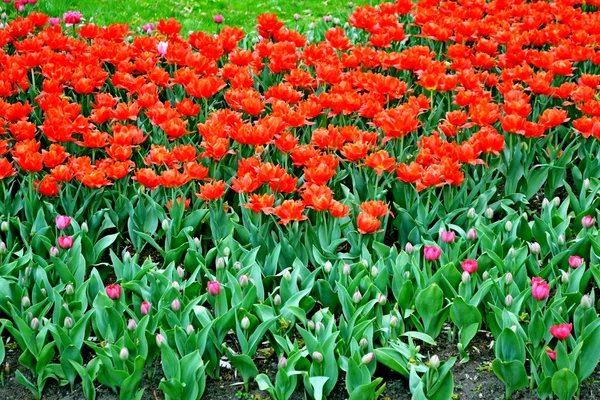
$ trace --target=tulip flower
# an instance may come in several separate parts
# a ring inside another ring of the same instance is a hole
[[[466,260],[460,263],[463,270],[464,271],[470,274],[471,274],[477,271],[478,267],[478,265],[477,260]]]
[[[591,228],[593,226],[594,222],[594,218],[589,215],[585,216],[584,216],[581,221],[583,227],[587,228]]]
[[[166,340],[160,333],[156,335],[156,343],[158,347],[162,347],[160,346],[167,341]]]
[[[551,349],[546,349],[546,352],[550,359],[554,361],[556,360],[556,351],[550,350]]]
[[[550,289],[549,285],[541,278],[535,276],[532,280],[532,296],[537,300],[545,300],[548,296]]]
[[[72,218],[67,216],[62,216],[58,215],[55,220],[56,226],[59,230],[63,230],[69,227],[69,226],[71,222]]]
[[[129,319],[127,324],[127,328],[128,330],[133,332],[137,328],[137,324],[135,320],[133,319]]]
[[[77,11],[69,11],[63,14],[63,19],[65,22],[66,26],[71,26],[77,24],[81,21],[82,17],[82,16],[81,12]]]
[[[140,310],[143,315],[147,315],[149,313],[151,306],[149,302],[145,301],[143,301],[140,306]]]
[[[207,290],[211,296],[216,296],[220,293],[221,289],[221,284],[217,281],[209,281],[207,284]]]
[[[158,45],[157,46],[157,50],[160,55],[166,55],[168,47],[168,42],[160,41]]]
[[[69,249],[71,248],[73,244],[73,240],[72,236],[61,236],[59,237],[58,238],[58,245],[63,249]]]
[[[471,241],[473,241],[477,239],[477,233],[475,229],[473,228],[471,228],[467,233],[467,239]]]
[[[563,340],[569,337],[570,334],[572,329],[572,323],[567,324],[563,323],[564,324],[555,325],[550,328],[550,332],[553,336],[559,340]]]
[[[443,231],[445,232],[441,232],[440,236],[442,241],[445,243],[449,244],[454,243],[456,236],[455,232],[451,231]]]
[[[121,292],[121,288],[119,284],[112,284],[106,287],[106,293],[108,297],[114,300],[117,300],[120,296]]]
[[[222,15],[218,14],[216,15],[215,15],[213,19],[214,23],[219,24],[221,24],[222,23],[224,19]]]
[[[171,308],[174,312],[178,312],[180,310],[181,304],[179,300],[177,298],[172,301]]]
[[[441,255],[442,251],[441,248],[439,248],[435,246],[424,246],[424,256],[427,261],[434,261],[438,259]]]
[[[582,257],[578,256],[570,256],[569,259],[569,266],[572,268],[577,268],[583,264],[584,260]]]

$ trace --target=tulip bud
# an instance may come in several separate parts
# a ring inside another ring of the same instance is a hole
[[[127,263],[131,261],[131,255],[129,251],[125,251],[124,256],[123,254],[123,259],[125,263]]]
[[[374,279],[375,278],[378,276],[379,272],[376,266],[372,266],[371,271],[371,275]]]
[[[512,325],[510,329],[514,332],[516,333],[517,329],[517,326],[516,325]]]
[[[179,278],[182,279],[184,278],[185,270],[180,266],[178,267],[177,267],[176,271]]]
[[[59,251],[58,247],[54,246],[50,249],[49,253],[51,257],[58,257],[59,255]]]
[[[324,330],[324,326],[322,322],[318,321],[315,325],[315,332],[318,333]]]
[[[160,333],[156,335],[156,343],[158,347],[162,347],[160,346],[167,341],[166,340]]]
[[[9,228],[9,223],[6,221],[4,221],[0,224],[0,228],[2,232],[8,232]]]
[[[120,350],[119,357],[122,360],[127,360],[129,357],[129,352],[127,348],[125,347],[124,347]]]
[[[381,294],[379,294],[378,297],[378,303],[383,306],[383,305],[387,304],[387,297],[385,295]]]
[[[151,306],[149,302],[145,301],[143,301],[140,306],[140,311],[142,315],[146,315],[149,313]]]
[[[565,244],[565,236],[564,234],[560,234],[558,237],[558,244],[562,246],[563,245]]]
[[[512,222],[509,220],[507,220],[504,227],[506,232],[510,232],[512,229]]]
[[[330,273],[332,269],[332,263],[330,261],[326,261],[324,265],[324,269],[325,273]]]
[[[179,299],[176,298],[172,301],[171,308],[174,312],[178,312],[180,310],[181,304],[179,300]]]
[[[291,281],[291,275],[289,271],[289,270],[285,269],[287,270],[284,270],[282,275],[285,280],[289,282]]]
[[[362,296],[359,290],[357,289],[354,294],[353,296],[353,300],[355,304],[359,304],[362,299]]]
[[[235,270],[239,271],[240,270],[242,266],[241,262],[237,261],[236,261],[233,266]]]
[[[414,247],[411,242],[407,242],[405,246],[405,252],[410,255],[411,254],[414,252]]]
[[[410,271],[405,271],[405,273],[404,274],[406,279],[409,280],[411,278],[411,274]]]
[[[46,289],[45,288],[41,288],[40,290],[43,295],[45,296],[46,294]]]
[[[250,326],[250,321],[248,317],[243,317],[240,324],[242,328],[242,329],[247,330]]]
[[[490,220],[493,218],[494,212],[492,208],[488,207],[485,213],[486,218]]]
[[[513,299],[511,295],[509,294],[508,294],[505,299],[505,304],[508,308],[509,307],[512,305]]]
[[[132,332],[137,328],[137,324],[135,320],[133,319],[129,319],[127,325],[127,329]]]
[[[507,285],[511,285],[513,282],[513,277],[512,273],[508,272],[505,276],[505,284]]]
[[[287,359],[285,357],[281,357],[279,360],[278,365],[279,368],[283,369],[287,367]]]
[[[161,226],[164,231],[167,231],[169,228],[169,221],[167,219],[163,219]]]
[[[216,261],[216,269],[219,270],[224,268],[225,266],[225,259],[222,257],[218,257]]]
[[[485,280],[489,279],[489,273],[488,271],[484,271],[484,273],[482,275],[482,280]]]
[[[349,264],[345,263],[343,266],[343,271],[342,271],[344,275],[350,275],[351,271],[351,268]]]
[[[362,349],[363,347],[363,349],[367,348],[368,344],[368,340],[366,338],[362,338],[359,343]]]
[[[74,294],[74,289],[72,284],[67,284],[65,288],[65,293],[70,296]]]
[[[396,316],[392,316],[389,323],[392,328],[396,327],[398,323],[399,322],[397,317]]]
[[[530,244],[530,249],[533,254],[537,254],[540,253],[541,249],[541,247],[538,242],[534,242]]]
[[[559,197],[555,197],[553,200],[555,208],[556,207],[557,208],[559,207],[561,203],[561,199]]]
[[[192,335],[190,334],[194,333],[194,328],[193,324],[189,323],[186,329],[186,333],[189,335]]]
[[[589,178],[586,178],[583,182],[583,186],[586,191],[589,191],[590,189],[590,182]]]
[[[592,227],[594,223],[594,218],[588,214],[581,219],[582,226],[585,228],[590,228]]]
[[[311,320],[308,321],[308,326],[309,330],[313,330],[315,329],[315,325],[313,321]]]
[[[361,261],[361,265],[365,268],[369,267],[368,266],[368,261],[366,259],[362,259]]]
[[[85,232],[83,233],[88,233],[89,228],[88,227],[87,223],[85,222],[84,221],[81,225],[81,231]]]
[[[39,326],[39,319],[37,317],[33,317],[30,323],[30,328],[33,330],[37,330]]]
[[[314,351],[316,352],[313,352],[312,356],[314,360],[320,363],[323,361],[323,356],[320,352]]]
[[[473,207],[468,210],[467,215],[468,218],[471,219],[475,218],[476,214],[476,210]]]
[[[197,248],[199,248],[201,244],[200,239],[196,237],[194,237],[193,240],[196,247]]]
[[[68,329],[72,328],[73,324],[72,318],[68,316],[64,319],[64,327]]]
[[[368,365],[369,364],[373,361],[374,357],[374,353],[372,352],[370,352],[363,356],[361,360],[362,364]]]
[[[178,282],[177,281],[173,281],[172,283],[172,287],[176,289],[178,291],[180,290],[180,286]]]
[[[30,300],[28,296],[23,296],[22,299],[22,307],[24,308],[28,308],[30,305]]]
[[[2,255],[6,254],[7,250],[6,245],[3,241],[0,240],[0,255]]]
[[[477,233],[475,229],[473,228],[472,228],[468,230],[467,235],[467,240],[473,241],[477,239]]]
[[[562,274],[561,279],[562,283],[568,283],[569,281],[569,273],[568,273],[564,271],[562,271]]]
[[[582,297],[580,303],[581,308],[585,310],[590,309],[592,306],[591,298],[587,294],[583,296]]]
[[[279,294],[276,294],[273,299],[273,302],[275,306],[279,306],[281,303],[281,298]]]
[[[462,275],[462,279],[461,279],[463,284],[465,284],[470,281],[470,275],[467,271],[463,271]]]
[[[430,360],[429,363],[430,366],[435,369],[439,368],[440,364],[440,361],[438,356],[437,355],[433,355]]]
[[[542,202],[542,209],[544,209],[548,207],[549,206],[549,202],[547,198],[544,198]]]

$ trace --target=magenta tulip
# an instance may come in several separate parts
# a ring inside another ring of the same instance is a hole
[[[221,287],[220,283],[217,281],[209,281],[207,284],[207,289],[210,295],[211,294],[212,296],[216,296],[220,293]]]
[[[117,300],[120,296],[121,292],[121,288],[119,284],[112,284],[106,287],[106,293],[108,297],[114,300]]]
[[[441,249],[435,246],[424,246],[424,256],[427,261],[434,261],[438,259],[441,255],[442,251]]]
[[[56,226],[59,230],[63,230],[69,227],[70,224],[72,219],[71,217],[58,215],[55,220]]]
[[[72,236],[61,236],[59,237],[58,238],[58,245],[63,249],[69,249],[71,248],[73,244],[73,240]]]

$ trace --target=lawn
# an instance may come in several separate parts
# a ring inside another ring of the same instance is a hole
[[[203,30],[209,32],[215,31],[213,17],[218,14],[223,16],[225,25],[242,27],[247,31],[256,24],[256,15],[265,12],[274,12],[284,21],[294,27],[294,14],[300,15],[299,24],[304,25],[320,20],[323,16],[330,15],[335,18],[340,18],[343,22],[351,9],[348,0],[190,0],[139,0],[133,1],[99,0],[90,1],[84,0],[41,0],[38,10],[52,16],[61,16],[65,11],[76,10],[82,12],[84,18],[91,19],[98,25],[106,25],[112,23],[128,23],[133,28],[143,25],[149,22],[155,22],[163,18],[175,17],[183,26],[182,32]],[[353,5],[373,4],[372,0],[356,0]]]

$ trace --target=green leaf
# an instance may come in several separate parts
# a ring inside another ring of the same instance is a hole
[[[560,400],[568,400],[572,399],[578,388],[579,382],[576,375],[571,371],[565,368],[558,371],[553,375],[552,380],[552,389],[559,399]]]
[[[501,361],[498,357],[492,362],[492,368],[494,372],[498,377],[506,385],[506,398],[510,398],[512,394],[515,391],[525,387],[528,385],[528,379],[524,364],[523,362],[517,360],[505,362]]]

